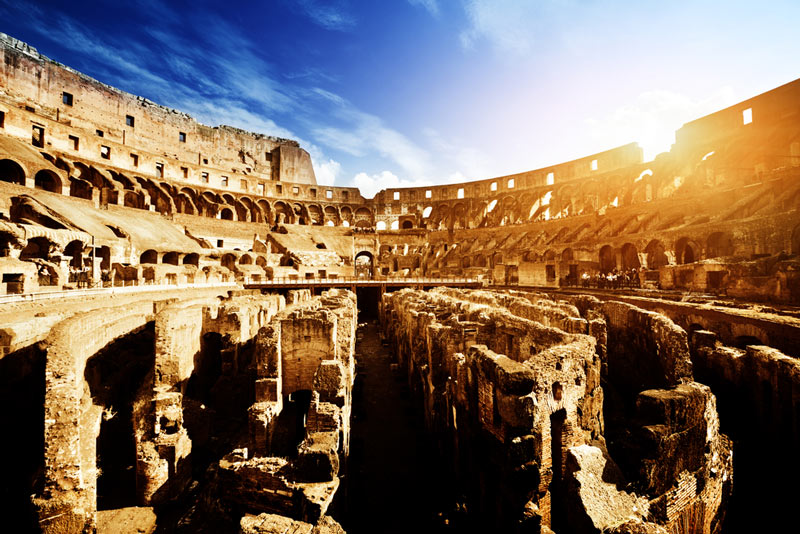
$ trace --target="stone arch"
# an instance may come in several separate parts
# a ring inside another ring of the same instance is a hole
[[[84,261],[83,254],[85,246],[83,242],[79,240],[74,240],[68,243],[64,249],[64,254],[71,257],[70,266],[81,270],[84,266]]]
[[[599,251],[599,264],[601,272],[609,272],[616,269],[616,252],[614,248],[610,245],[604,245]]]
[[[358,222],[366,221],[369,224],[366,226],[372,226],[373,220],[373,215],[372,211],[368,208],[363,206],[356,209],[354,213],[354,217],[358,224]]]
[[[219,211],[218,218],[224,220],[228,220],[232,221],[236,219],[235,218],[233,210],[229,207],[224,207]]]
[[[199,266],[199,253],[189,253],[184,256],[182,260],[182,264],[186,265],[190,265]]]
[[[354,258],[355,274],[358,277],[372,278],[374,273],[374,255],[369,251],[363,250],[355,254]]]
[[[686,237],[682,237],[676,241],[675,248],[675,256],[677,264],[684,264],[693,263],[701,259],[700,248],[695,242]]]
[[[140,255],[139,264],[158,264],[158,254],[156,250],[151,249],[147,250]]]
[[[332,222],[334,225],[338,225],[340,221],[339,213],[335,206],[329,205],[324,208],[323,213],[323,217],[324,223]]]
[[[25,186],[26,173],[22,165],[11,159],[2,159],[0,162],[0,181],[3,181]]]
[[[69,177],[70,184],[69,191],[69,196],[76,198],[80,198],[88,200],[92,199],[94,186],[90,182],[84,179],[76,177]]]
[[[294,212],[291,208],[286,202],[282,201],[278,201],[274,203],[275,223],[278,224],[293,224],[295,219],[294,218]]]
[[[252,265],[254,262],[252,257],[248,254],[244,254],[238,259],[238,264],[243,265]]]
[[[273,215],[272,208],[267,200],[263,199],[256,200],[256,204],[260,209],[262,213],[264,222],[271,224],[274,223],[274,219]]]
[[[179,252],[172,251],[163,255],[161,263],[165,264],[169,264],[177,266],[179,263]]]
[[[647,269],[657,269],[661,267],[669,265],[669,260],[666,254],[664,245],[658,239],[653,239],[648,244],[645,250],[646,254]]]
[[[28,260],[36,258],[45,260],[49,260],[51,252],[59,246],[48,238],[41,236],[28,239],[27,243],[20,253],[20,260]]]
[[[223,255],[221,259],[221,265],[234,272],[237,261],[236,255],[232,253],[228,253]]]
[[[34,188],[60,194],[62,193],[62,181],[60,176],[52,170],[42,169],[37,172],[34,178]]]
[[[624,243],[621,249],[621,257],[622,269],[626,270],[635,269],[640,269],[641,264],[635,244],[629,243]]]

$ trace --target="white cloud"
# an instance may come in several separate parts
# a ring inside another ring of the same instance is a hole
[[[358,157],[362,157],[374,152],[391,161],[414,180],[430,178],[433,174],[432,156],[426,149],[416,144],[403,134],[387,126],[379,117],[362,111],[340,96],[325,90],[315,89],[309,93],[327,102],[335,104],[327,118],[328,121],[337,121],[339,125],[319,124],[316,118],[309,124],[312,135],[315,141],[328,147]]]
[[[537,30],[537,22],[540,18],[543,3],[524,0],[464,0],[464,8],[470,25],[460,33],[460,40],[463,48],[473,48],[478,40],[485,39],[499,52],[517,55],[524,55],[531,50]]]
[[[421,6],[429,12],[432,16],[437,17],[439,16],[440,12],[438,0],[407,0],[412,5],[417,6]]]
[[[373,198],[376,193],[382,190],[392,188],[423,187],[430,184],[421,181],[401,179],[392,172],[386,170],[377,174],[369,175],[363,172],[356,174],[352,180],[352,185],[360,190],[361,194],[366,198]]]
[[[296,6],[300,8],[313,22],[326,29],[330,30],[343,31],[353,28],[356,24],[355,18],[348,12],[347,3],[343,0],[296,0]]]
[[[335,185],[336,179],[341,174],[341,164],[333,159],[329,159],[325,161],[320,162],[312,158],[312,162],[316,177],[317,183],[321,185],[326,185],[330,186]]]
[[[666,90],[654,90],[641,93],[633,103],[618,108],[603,118],[593,118],[586,121],[589,137],[610,147],[634,141],[638,141],[643,150],[645,161],[650,161],[661,152],[668,151],[675,140],[675,132],[685,123],[733,104],[735,99],[732,87],[722,87],[706,99],[694,99],[686,95]]]

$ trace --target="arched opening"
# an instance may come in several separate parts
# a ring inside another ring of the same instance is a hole
[[[229,208],[223,208],[219,213],[219,218],[223,220],[230,220],[230,221],[234,220],[233,211]]]
[[[410,220],[406,220],[402,222],[402,224],[401,228],[404,229],[412,229],[413,227],[413,222]]]
[[[238,263],[241,265],[251,265],[253,264],[253,260],[251,256],[245,254],[241,256]]]
[[[386,223],[383,221],[378,221],[376,224],[376,230],[381,231],[386,230]]]
[[[367,221],[368,225],[372,223],[373,218],[372,213],[367,207],[361,207],[356,210],[354,215],[356,220],[360,222],[361,221]]]
[[[97,415],[97,425],[82,432],[95,432],[96,448],[94,461],[97,469],[97,510],[104,510],[136,506],[136,446],[134,437],[133,408],[137,392],[148,373],[152,373],[155,360],[155,346],[154,323],[149,324],[112,342],[86,362],[84,376],[91,398],[91,404],[103,412]]]
[[[35,180],[35,188],[38,189],[61,194],[60,193],[62,192],[61,181],[57,174],[52,171],[46,170],[41,170],[36,173],[34,180]]]
[[[609,245],[605,245],[600,249],[599,254],[599,260],[600,268],[601,272],[606,273],[612,271],[616,268],[616,253],[613,247]]]
[[[154,250],[147,250],[141,254],[140,259],[140,264],[158,264],[158,253]]]
[[[275,203],[274,207],[275,215],[275,222],[278,224],[292,224],[294,221],[294,217],[293,212],[289,206],[285,203],[280,201]]]
[[[0,181],[3,181],[25,186],[25,173],[22,167],[14,161],[9,159],[0,160]]]
[[[76,198],[80,198],[88,200],[92,200],[92,193],[93,189],[92,184],[82,179],[70,177],[70,183],[69,196]]]
[[[713,258],[729,256],[733,256],[733,245],[731,236],[729,234],[721,232],[714,232],[707,238],[706,258]]]
[[[234,271],[237,260],[235,254],[229,253],[222,256],[221,262],[222,266],[227,268],[232,271]]]
[[[83,257],[84,243],[78,240],[74,240],[67,245],[64,250],[66,256],[72,257],[71,258],[69,265],[76,269],[83,269],[84,264]]]
[[[664,245],[658,240],[652,240],[647,246],[645,250],[647,256],[646,260],[648,269],[658,269],[669,264],[669,261],[666,255]]]
[[[195,253],[191,253],[185,255],[182,261],[182,264],[186,265],[190,265],[199,266],[199,254]]]
[[[22,250],[20,254],[20,260],[28,260],[36,258],[46,260],[50,259],[49,258],[51,247],[54,246],[52,242],[43,237],[36,237],[29,239],[27,245]]]
[[[734,342],[734,346],[741,349],[745,349],[749,345],[765,345],[759,338],[751,335],[743,335],[735,338]]]
[[[642,266],[635,246],[631,243],[625,243],[621,250],[621,256],[622,266],[623,270],[638,269]]]
[[[100,268],[102,270],[109,270],[111,265],[110,260],[110,247],[106,246],[102,246],[96,249],[96,255],[101,259]]]
[[[373,265],[374,259],[372,253],[366,251],[362,251],[355,255],[355,273],[358,278],[373,278]]]
[[[178,257],[178,253],[173,251],[165,254],[162,259],[162,264],[169,264],[177,266],[179,264]]]
[[[699,257],[699,251],[694,243],[688,240],[689,238],[684,237],[677,240],[675,248],[676,262],[679,264],[687,264],[695,262]]]

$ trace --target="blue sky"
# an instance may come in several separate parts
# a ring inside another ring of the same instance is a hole
[[[509,174],[565,161],[634,141],[642,143],[647,160],[668,148],[681,124],[800,77],[800,4],[797,0],[729,1],[459,0],[395,0],[147,1],[0,2],[0,30],[34,45],[42,53],[109,84],[189,113],[209,125],[226,124],[298,140],[311,153],[319,183],[359,186],[366,197],[388,187],[447,183]]]

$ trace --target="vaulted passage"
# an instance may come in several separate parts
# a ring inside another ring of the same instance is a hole
[[[154,327],[152,323],[140,330],[118,339],[88,360],[84,376],[89,386],[93,404],[103,411],[96,448],[97,482],[97,510],[106,510],[136,505],[136,451],[132,418],[132,410],[139,388],[146,382],[145,377],[153,372],[154,356]]]

